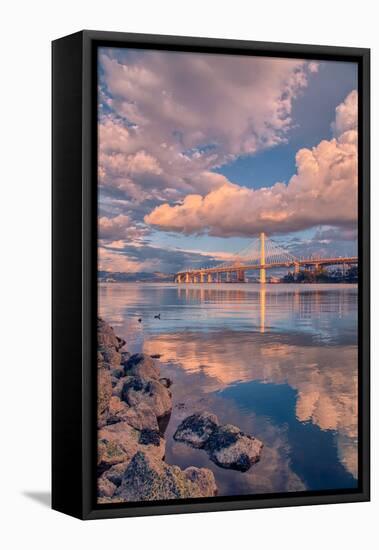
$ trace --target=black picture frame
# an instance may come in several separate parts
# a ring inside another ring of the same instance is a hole
[[[322,504],[366,501],[370,499],[370,190],[370,49],[185,37],[149,35],[85,30],[52,42],[52,116],[53,243],[52,338],[52,508],[81,519],[114,518],[119,517]],[[358,303],[359,333],[359,487],[355,490],[347,490],[235,497],[217,497],[187,500],[96,506],[96,325],[97,303],[97,72],[96,49],[103,45],[183,51],[344,61],[352,61],[358,63],[359,99],[359,223],[359,280]]]

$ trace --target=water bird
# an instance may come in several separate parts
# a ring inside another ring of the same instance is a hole
[[[141,317],[140,319],[139,317],[138,322],[141,323],[142,321]]]
[[[160,313],[156,315],[155,314],[154,319],[160,319],[161,317],[160,316],[161,314]]]

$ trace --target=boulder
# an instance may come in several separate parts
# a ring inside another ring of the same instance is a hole
[[[219,425],[218,419],[214,414],[207,412],[200,413],[196,413],[184,419],[177,429],[174,435],[174,439],[188,444],[193,447],[198,448],[204,448],[210,436]]]
[[[190,498],[214,496],[217,490],[213,473],[209,470],[205,469],[189,468],[189,472],[181,470],[179,467],[166,464],[165,462],[143,452],[138,452],[130,462],[125,472],[120,485],[115,492],[115,497],[128,502],[160,500],[183,498]]]
[[[244,434],[238,427],[231,425],[225,425],[217,428],[210,436],[206,444],[206,449],[211,460],[221,467],[246,472],[254,464],[260,460],[261,451],[263,447],[263,443],[259,440],[250,435]]]
[[[154,379],[158,380],[160,375],[160,371],[158,367],[154,364],[154,360],[148,355],[142,353],[138,353],[131,356],[124,365],[124,370],[126,375],[137,376],[144,379]]]
[[[97,323],[97,339],[98,347],[100,351],[107,348],[112,347],[115,349],[119,348],[120,344],[119,340],[115,334],[112,327],[110,325],[100,318],[98,318]]]
[[[108,425],[98,431],[99,445],[98,468],[100,472],[116,464],[123,462],[129,462],[139,450],[143,450],[146,454],[151,454],[162,461],[165,453],[165,441],[161,436],[158,442],[141,442],[140,439],[141,432],[133,428],[126,422],[119,422],[114,424]]]
[[[97,461],[98,471],[100,473],[114,465],[125,461],[129,458],[132,458],[127,456],[123,448],[114,440],[110,440],[105,437],[104,438],[99,435],[98,442],[98,457]]]
[[[121,360],[121,354],[115,348],[111,347],[107,347],[102,350],[101,353],[103,357],[103,360],[106,366],[112,371],[118,368],[120,368]]]
[[[114,367],[111,371],[111,374],[112,378],[118,380],[123,377],[125,376],[124,369],[120,366],[115,368]]]
[[[194,414],[183,420],[177,429],[174,435],[174,439],[185,443],[193,447],[206,450],[211,460],[221,467],[245,472],[255,463],[259,461],[263,443],[259,440],[250,435],[245,434],[237,427],[229,424],[220,426],[216,415],[206,412]]]
[[[151,408],[157,418],[163,417],[171,412],[172,408],[172,399],[170,391],[166,388],[157,380],[146,380],[138,376],[130,376],[124,383],[122,391],[122,399],[131,407],[136,407],[143,403]]]
[[[125,383],[125,378],[117,379],[114,377],[112,377],[112,395],[121,399],[123,387]]]
[[[119,422],[126,422],[134,428],[139,430],[148,429],[158,431],[158,423],[157,418],[153,411],[149,406],[142,402],[138,405],[134,407],[129,407],[125,402],[120,400],[118,396],[112,396],[110,399],[107,423],[112,424]]]
[[[111,376],[109,371],[103,368],[97,370],[98,375],[97,377],[98,391],[97,404],[98,418],[100,418],[107,410],[109,406],[109,402],[112,394],[112,389]]]
[[[100,477],[108,480],[117,487],[121,484],[124,474],[130,462],[121,462],[112,466],[101,475]]]
[[[112,497],[116,489],[117,488],[115,484],[113,483],[108,479],[103,476],[98,477],[97,486],[97,493],[98,497]]]

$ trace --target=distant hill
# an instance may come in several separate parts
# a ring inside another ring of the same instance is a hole
[[[169,274],[158,272],[138,272],[134,273],[118,272],[114,272],[98,271],[98,281],[101,282],[173,282],[173,274]]]

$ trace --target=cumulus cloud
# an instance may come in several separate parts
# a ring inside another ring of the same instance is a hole
[[[356,90],[353,90],[346,98],[336,109],[336,117],[334,122],[332,125],[336,137],[340,137],[346,132],[357,131],[358,123],[358,94]],[[345,140],[346,138],[349,136],[345,136]]]
[[[189,148],[216,142],[220,154],[233,154],[250,153],[281,141],[291,122],[292,101],[307,82],[307,73],[315,70],[316,64],[294,59],[281,59],[245,56],[232,56],[170,52],[145,51],[142,55],[131,55],[121,62],[109,52],[101,55],[100,62],[111,98],[111,107],[139,129],[148,128],[155,136],[157,131],[161,141],[171,144],[179,142],[182,147]]]
[[[145,216],[145,222],[156,228],[190,234],[208,233],[215,236],[253,236],[262,231],[269,233],[284,233],[296,231],[320,225],[329,225],[343,227],[355,226],[357,218],[357,94],[353,90],[336,110],[335,139],[321,141],[317,146],[311,149],[304,148],[298,151],[296,158],[297,173],[292,177],[287,185],[280,182],[269,188],[253,189],[232,184],[228,182],[204,196],[197,194],[188,195],[178,204],[171,205],[167,203],[157,207],[149,214]]]
[[[106,49],[100,56],[101,78],[100,96],[101,104],[99,127],[99,183],[106,189],[114,188],[139,203],[149,200],[160,202],[178,200],[191,193],[205,194],[224,185],[229,180],[210,171],[240,155],[251,154],[283,142],[292,123],[291,114],[293,101],[307,84],[309,74],[317,70],[317,63],[302,60],[147,51],[139,52],[130,50],[123,58],[120,50]]]
[[[98,225],[99,229],[99,238],[102,240],[111,241],[115,241],[127,239],[133,241],[137,241],[143,238],[149,233],[149,229],[143,226],[134,225],[131,221],[129,216],[120,214],[113,217],[108,217],[104,216],[100,217]]]

